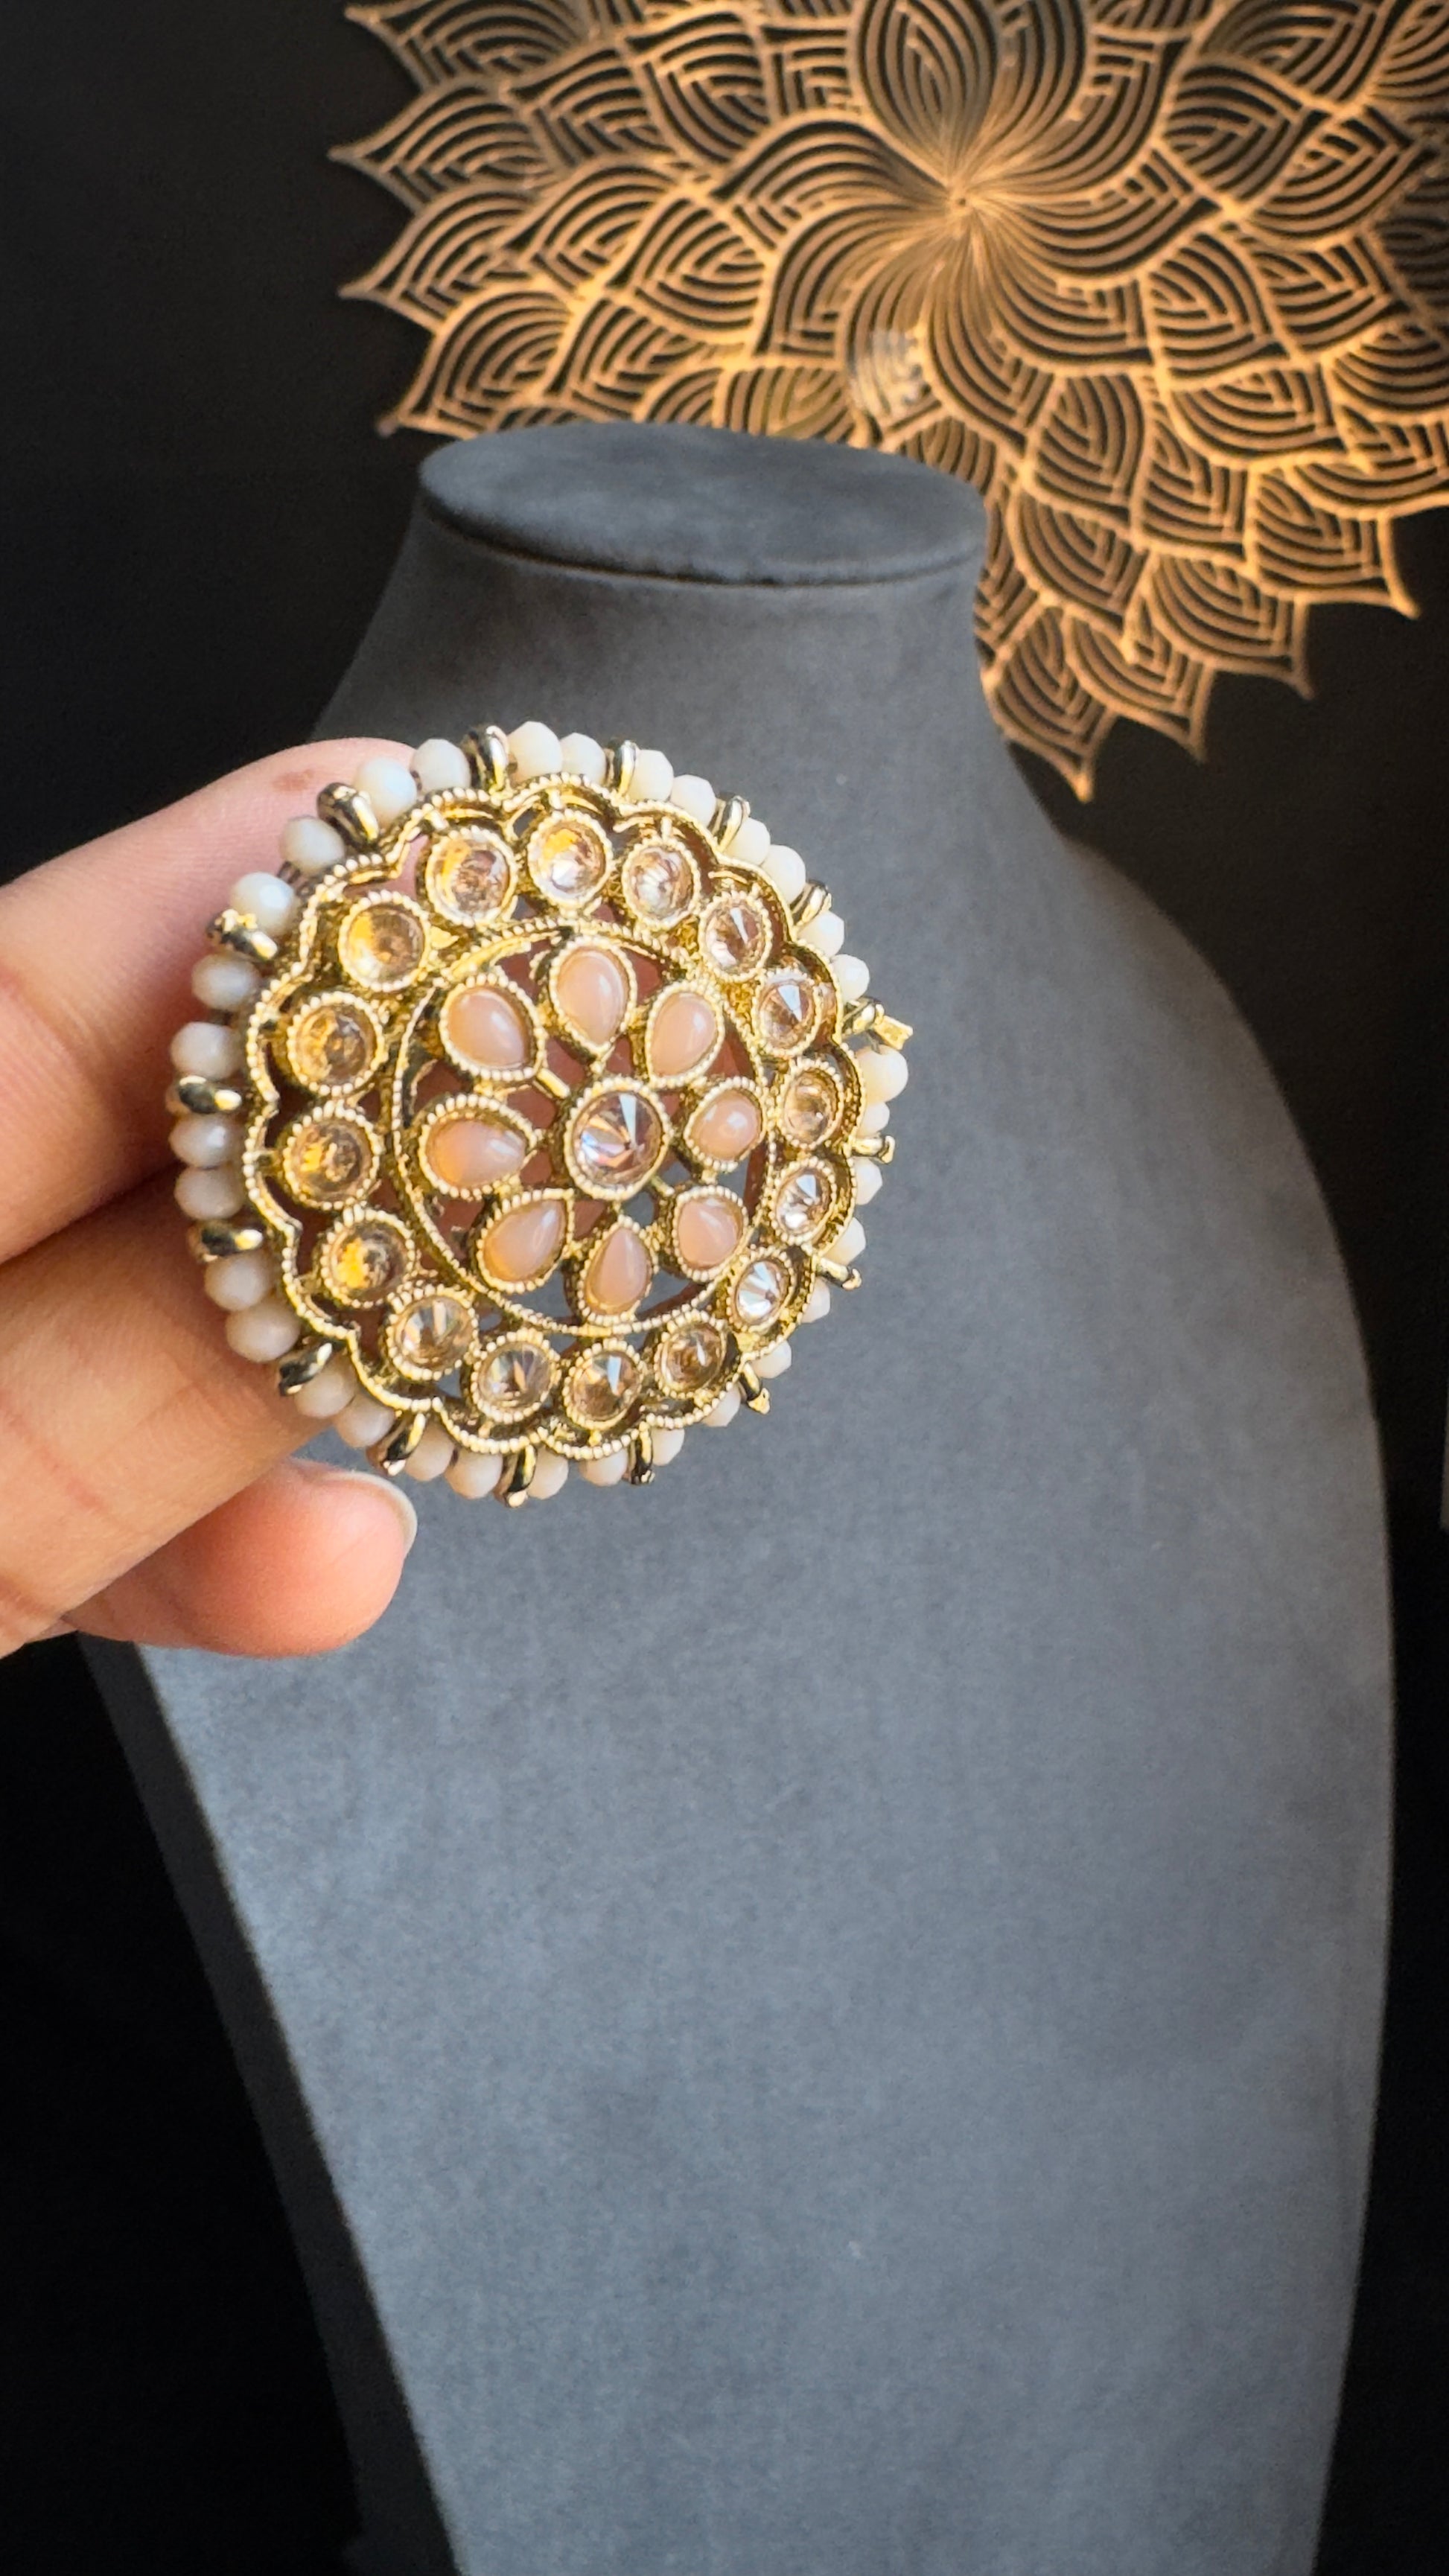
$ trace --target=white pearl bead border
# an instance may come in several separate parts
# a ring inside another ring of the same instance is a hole
[[[244,1021],[263,982],[258,968],[241,957],[209,951],[191,973],[192,994],[215,1017],[185,1022],[170,1045],[176,1075],[221,1084],[242,1070]],[[226,1254],[208,1264],[202,1285],[225,1315],[226,1340],[240,1358],[275,1367],[301,1340],[303,1327],[277,1290],[276,1264],[265,1251]],[[279,835],[282,872],[248,871],[231,886],[227,904],[275,939],[284,936],[299,910],[299,893],[351,853],[336,827],[315,814],[290,818]],[[227,1114],[184,1113],[171,1129],[171,1148],[184,1167],[175,1185],[176,1202],[193,1223],[223,1223],[244,1211],[246,1198],[237,1161],[242,1130]],[[429,795],[471,788],[474,774],[460,745],[436,736],[416,746],[409,765],[381,754],[364,761],[349,784],[365,798],[383,831]],[[369,1450],[396,1427],[397,1415],[363,1389],[348,1360],[338,1356],[288,1398],[303,1419],[331,1427],[349,1447]],[[556,774],[602,786],[609,758],[602,744],[582,733],[559,737],[541,722],[528,721],[507,736],[511,776],[518,784]],[[441,1423],[431,1419],[402,1471],[420,1483],[442,1478],[465,1500],[494,1493],[505,1461],[455,1447]],[[708,827],[718,802],[711,781],[692,773],[677,774],[662,751],[638,750],[628,790],[630,802],[668,802]],[[788,906],[800,898],[809,873],[798,850],[774,842],[763,823],[750,814],[720,846],[764,875]],[[909,1070],[899,1050],[867,1043],[855,1056],[864,1103],[860,1131],[882,1134]],[[866,964],[843,952],[845,923],[827,906],[797,932],[798,940],[827,964],[845,1005],[863,998],[870,982]],[[545,1448],[539,1453],[527,1500],[549,1500],[568,1481],[570,1461]],[[580,1481],[603,1490],[623,1482],[628,1454],[622,1449],[577,1464]],[[881,1164],[859,1157],[852,1164],[857,1205],[869,1204],[882,1186]],[[854,1215],[830,1244],[833,1256],[852,1264],[865,1249],[866,1231]],[[678,1427],[651,1433],[652,1464],[672,1464],[687,1437]],[[771,1380],[789,1370],[793,1352],[787,1340],[753,1361],[757,1376]],[[741,1408],[740,1390],[731,1385],[700,1426],[726,1428]],[[801,1311],[800,1323],[820,1321],[830,1311],[831,1291],[822,1281]]]

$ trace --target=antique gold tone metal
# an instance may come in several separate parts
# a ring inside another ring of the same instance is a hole
[[[284,1396],[295,1394],[318,1378],[333,1359],[340,1355],[342,1344],[328,1339],[318,1339],[302,1347],[282,1360],[278,1368],[278,1389]]]
[[[230,952],[255,965],[270,966],[278,956],[278,942],[249,916],[229,906],[208,925],[207,934],[209,943],[218,950]]]
[[[595,783],[606,764],[590,746],[592,776],[542,773],[489,728],[465,754],[440,744],[453,776],[474,783],[415,789],[395,763],[385,783],[395,798],[375,841],[324,845],[320,871],[289,889],[281,880],[250,880],[268,917],[284,923],[227,1027],[188,1025],[175,1062],[235,1067],[223,1076],[179,1070],[171,1092],[177,1151],[193,1165],[179,1190],[236,1348],[278,1367],[278,1383],[304,1411],[325,1419],[328,1387],[387,1475],[454,1472],[511,1505],[556,1489],[571,1462],[595,1481],[646,1484],[679,1447],[679,1434],[741,1405],[764,1415],[793,1330],[824,1307],[823,1284],[855,1285],[857,1171],[890,1159],[886,1106],[904,1080],[906,1024],[857,999],[866,969],[842,957],[837,964],[799,939],[783,884],[799,861],[756,826],[748,859],[721,836],[658,799],[633,801],[626,786]],[[508,892],[482,921],[460,918],[432,894],[438,849],[486,847]],[[743,798],[720,798],[712,810],[732,845],[749,816]],[[630,862],[659,851],[680,865],[662,877]],[[333,817],[357,809],[329,789],[318,802]],[[607,775],[631,781],[638,756],[607,763]],[[790,1012],[761,1015],[761,997],[789,996]]]
[[[1449,196],[1444,135],[1449,19],[1442,0],[741,0],[703,8],[633,0],[371,0],[348,13],[390,46],[421,94],[377,134],[337,153],[401,199],[409,220],[391,250],[353,287],[428,333],[426,356],[391,422],[450,435],[567,417],[669,419],[882,446],[971,480],[988,500],[991,535],[977,628],[997,720],[1087,793],[1105,734],[1129,716],[1201,752],[1212,682],[1223,671],[1270,675],[1305,689],[1308,612],[1330,599],[1413,608],[1394,560],[1393,523],[1449,499]]]
[[[317,800],[316,810],[320,819],[330,824],[353,848],[362,849],[374,847],[380,836],[380,827],[371,803],[365,794],[344,782],[337,782],[323,789]]]
[[[195,1257],[206,1263],[264,1249],[266,1238],[262,1228],[253,1221],[217,1222],[200,1222],[188,1229],[188,1242]]]
[[[508,773],[508,749],[506,735],[497,726],[487,726],[464,733],[461,746],[469,762],[476,783],[484,792],[495,793],[506,784]]]

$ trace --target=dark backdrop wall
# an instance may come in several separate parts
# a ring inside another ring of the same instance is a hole
[[[395,237],[393,202],[326,154],[387,118],[407,93],[392,59],[330,0],[23,0],[7,16],[0,282],[10,390],[0,427],[8,660],[7,869],[21,868],[308,731],[360,633],[400,539],[421,442],[374,434],[416,358],[414,333],[337,291]],[[1375,2211],[1323,2576],[1438,2576],[1449,2556],[1449,2481],[1440,2463],[1449,2298],[1443,2146],[1449,2138],[1440,2005],[1448,1964],[1438,1490],[1449,1324],[1449,803],[1443,747],[1449,692],[1449,512],[1407,526],[1401,555],[1422,615],[1329,609],[1313,625],[1311,702],[1261,682],[1219,683],[1205,765],[1130,725],[1113,734],[1088,808],[1036,762],[1032,781],[1063,828],[1101,848],[1156,896],[1220,970],[1255,1029],[1300,1122],[1337,1222],[1365,1327],[1395,1502],[1405,1682],[1404,1869]],[[14,2573],[329,2568],[347,2516],[325,2390],[247,2114],[199,1990],[185,1985],[184,1939],[71,1649],[43,1648],[0,1675],[4,1795],[14,1851],[51,1854],[34,1886],[21,1868],[3,1908],[6,2085],[23,2097],[6,2129],[10,2211],[30,2209],[37,2271],[0,2266],[0,2352],[26,2398],[0,2492]],[[142,2140],[157,2131],[187,2138],[187,2191],[144,2193]],[[237,2306],[227,2267],[241,2247],[267,2291]],[[82,2124],[84,2173],[56,2162],[56,2139]],[[130,2245],[133,2273],[93,2251]]]

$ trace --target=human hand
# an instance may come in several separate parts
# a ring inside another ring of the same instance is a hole
[[[171,1034],[198,1010],[188,984],[205,924],[240,873],[274,866],[281,825],[373,752],[401,746],[344,741],[288,752],[232,774],[166,810],[54,860],[0,892],[0,1653],[65,1628],[106,1637],[258,1655],[316,1653],[358,1635],[387,1607],[417,1524],[406,1496],[377,1477],[288,1459],[317,1426],[296,1416],[262,1372],[231,1354],[203,1292],[173,1197],[165,1095]]]

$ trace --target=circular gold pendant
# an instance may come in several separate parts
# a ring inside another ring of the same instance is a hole
[[[187,1024],[173,1047],[181,1202],[234,1348],[268,1365],[307,1418],[332,1421],[386,1471],[444,1475],[462,1494],[547,1495],[575,1464],[590,1483],[647,1482],[695,1423],[724,1424],[742,1404],[763,1412],[797,1326],[826,1312],[832,1286],[853,1287],[864,1234],[857,1215],[890,1158],[889,1102],[904,1083],[906,1029],[870,999],[824,888],[734,800],[648,753],[530,726],[420,746],[412,770],[378,759],[283,833],[283,874],[241,880],[196,979],[228,1015]]]

